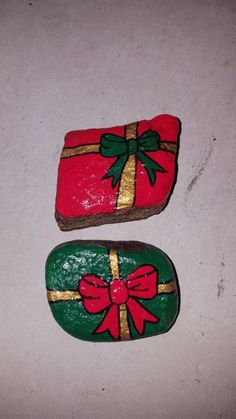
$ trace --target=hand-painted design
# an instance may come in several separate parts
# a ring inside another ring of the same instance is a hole
[[[100,145],[101,144],[83,144],[73,147],[68,147],[63,149],[60,158],[63,159],[79,156],[87,154],[98,153],[99,153]]]
[[[151,267],[147,265],[145,268],[146,272],[141,272],[145,269],[139,268],[124,280],[115,279],[111,284],[108,284],[100,278],[93,275],[85,275],[80,282],[80,286],[79,291],[81,295],[83,304],[85,308],[90,314],[103,312],[104,310],[108,309],[107,313],[99,326],[94,333],[102,333],[109,330],[114,340],[122,339],[122,340],[131,338],[128,328],[127,313],[121,317],[121,313],[128,309],[130,316],[138,333],[142,335],[144,331],[144,327],[145,321],[156,323],[159,319],[146,310],[135,298],[150,299],[156,295],[156,289],[155,285],[156,279],[156,271]]]
[[[178,313],[179,305],[179,292],[176,272],[170,259],[159,249],[145,243],[133,242],[93,241],[74,241],[57,246],[48,256],[45,269],[46,279],[47,296],[51,311],[55,319],[63,329],[73,336],[77,338],[95,342],[109,342],[119,340],[137,339],[166,332],[173,325]],[[111,332],[109,328],[112,315],[113,313],[115,326],[111,326]],[[154,316],[153,322],[145,317]],[[102,332],[104,326],[108,327],[106,331]]]
[[[94,333],[102,333],[108,330],[114,340],[124,339],[130,339],[130,335],[127,317],[127,308],[138,333],[142,335],[144,331],[145,320],[154,323],[158,321],[158,318],[147,311],[135,298],[150,299],[155,297],[156,293],[157,272],[153,266],[147,265],[140,267],[133,272],[124,280],[120,279],[119,274],[118,253],[112,248],[109,255],[112,276],[112,280],[111,284],[107,284],[104,280],[94,275],[84,275],[79,284],[79,292],[82,298],[83,305],[88,313],[100,313],[108,309],[103,320]]]
[[[150,152],[154,152],[160,150],[176,154],[177,148],[176,143],[168,142],[161,142],[158,132],[149,129],[138,137],[138,123],[130,123],[125,126],[125,136],[123,137],[113,134],[106,133],[101,136],[100,144],[85,144],[74,147],[64,148],[61,155],[61,159],[95,153],[99,153],[106,158],[112,158],[117,157],[115,162],[103,177],[105,179],[112,178],[112,189],[119,183],[119,190],[117,198],[116,210],[132,208],[135,202],[135,192],[136,170],[137,160],[141,162],[147,173],[151,185],[154,186],[156,181],[156,172],[166,173],[165,169],[145,153]]]
[[[123,172],[126,164],[130,156],[135,155],[137,159],[141,161],[148,174],[149,180],[151,185],[154,185],[156,180],[156,171],[165,172],[165,169],[148,156],[145,154],[148,152],[158,151],[160,148],[160,137],[158,133],[152,130],[148,130],[140,136],[135,138],[131,137],[126,139],[117,135],[108,133],[102,135],[100,152],[105,157],[118,157],[115,162],[110,168],[108,172],[104,177],[104,179],[112,177],[112,187],[114,188],[121,178]]]
[[[49,303],[53,303],[67,301],[72,301],[81,300],[81,296],[78,290],[74,291],[70,291],[66,290],[67,291],[55,290],[47,289],[47,298]],[[161,283],[157,284],[157,289],[156,294],[160,295],[161,294],[170,294],[176,291],[177,289],[176,281],[172,279],[172,281],[165,283]]]
[[[124,167],[120,181],[118,195],[116,205],[116,210],[132,208],[135,203],[135,191],[136,173],[136,169],[137,163],[135,155],[130,155]],[[127,143],[132,140],[136,138],[137,134],[138,124],[136,123],[131,123],[125,126],[125,140]]]
[[[101,313],[107,310],[105,316],[100,324],[93,333],[98,334],[108,331],[114,340],[130,340],[130,330],[128,320],[128,312],[133,322],[135,328],[139,335],[143,335],[146,322],[156,323],[160,320],[145,308],[137,299],[144,299],[149,300],[155,297],[158,293],[158,285],[157,270],[151,265],[143,265],[136,269],[124,279],[120,279],[119,270],[118,254],[116,250],[110,248],[109,255],[109,259],[112,278],[112,282],[109,284],[97,275],[87,274],[83,276],[79,283],[79,292],[67,291],[48,291],[48,298],[49,302],[74,300],[81,300],[86,311],[90,314],[96,314]],[[176,284],[173,280],[170,284],[159,284],[159,288],[160,292],[173,292],[176,288]]]

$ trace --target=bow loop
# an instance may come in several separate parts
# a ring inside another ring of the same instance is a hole
[[[108,284],[96,275],[84,275],[81,280],[79,286],[79,292],[83,298],[83,303],[86,310],[90,313],[97,313],[104,310],[110,303],[109,291]]]
[[[156,269],[151,265],[144,265],[137,269],[132,272],[126,279],[126,281],[130,296],[136,297],[144,299],[151,299],[156,295],[157,291],[157,281],[158,281]]]
[[[101,140],[100,153],[105,157],[117,157],[127,153],[127,141],[122,137],[118,136],[114,134],[103,134],[101,138]]]
[[[160,137],[158,133],[154,131],[150,130],[148,130],[142,134],[138,139],[139,145],[139,150],[142,151],[150,151],[148,152],[158,151],[160,147]]]

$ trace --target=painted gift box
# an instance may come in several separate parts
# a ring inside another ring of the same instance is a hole
[[[107,223],[140,219],[145,218],[161,211],[167,203],[176,179],[178,145],[180,130],[180,123],[177,117],[169,115],[160,115],[148,121],[144,120],[134,123],[110,128],[82,130],[69,132],[65,137],[65,142],[59,165],[58,174],[55,217],[61,230],[69,230]]]
[[[102,341],[114,341],[136,339],[166,332],[173,324],[178,313],[179,305],[179,296],[176,272],[170,259],[160,250],[153,246],[138,242],[76,241],[57,246],[49,255],[46,264],[46,278],[47,296],[53,316],[63,329],[76,338],[97,342]]]

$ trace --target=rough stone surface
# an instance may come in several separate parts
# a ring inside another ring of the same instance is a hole
[[[48,257],[46,265],[46,283],[48,300],[53,315],[62,328],[76,338],[97,342],[101,341],[105,342],[137,339],[162,333],[168,331],[175,321],[179,308],[178,284],[175,269],[169,258],[160,250],[153,246],[139,242],[85,241],[74,241],[56,247]]]
[[[1,2],[0,13],[1,69],[0,73],[1,187],[1,231],[0,378],[0,419],[78,419],[144,419],[234,419],[236,386],[235,363],[236,331],[235,252],[236,246],[235,219],[235,147],[235,0],[148,0],[144,1],[90,0],[31,0],[32,6],[26,1],[10,0]],[[171,256],[179,276],[181,292],[181,311],[175,324],[168,333],[131,342],[93,344],[72,338],[61,329],[52,318],[45,295],[44,268],[48,253],[57,243],[77,239],[137,240],[153,244]],[[120,124],[168,112],[179,117],[183,128],[178,160],[179,166],[178,181],[168,206],[161,214],[142,221],[109,225],[66,233],[60,232],[54,220],[55,176],[65,131],[92,126],[112,126],[114,119]]]
[[[58,170],[56,204],[55,216],[61,230],[67,231],[109,223],[144,219],[154,214],[158,214],[167,204],[172,193],[177,179],[177,160],[181,127],[179,118],[166,114],[157,116],[149,120],[143,120],[133,123],[107,128],[80,130],[68,132],[65,137],[65,143],[61,155]]]

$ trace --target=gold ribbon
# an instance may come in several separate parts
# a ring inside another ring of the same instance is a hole
[[[57,291],[51,290],[47,290],[47,298],[49,302],[55,302],[72,301],[79,300],[82,298],[81,297],[78,291],[61,291],[55,290]],[[177,288],[176,282],[177,281],[173,280],[171,282],[158,284],[157,289],[157,294],[170,293],[174,292]]]
[[[120,336],[121,340],[129,340],[130,338],[129,326],[128,324],[127,311],[126,304],[120,304],[119,307],[119,314],[120,332]],[[109,258],[112,277],[112,281],[118,280],[120,279],[119,270],[119,264],[117,251],[113,249],[110,249],[109,254]]]
[[[81,296],[78,291],[59,291],[47,290],[47,295],[48,301],[52,303],[55,302],[73,301],[80,300]],[[129,330],[127,309],[126,304],[120,304],[119,307],[120,336],[121,340],[130,340],[130,334]],[[115,281],[120,279],[119,267],[118,254],[115,249],[109,249],[109,259],[112,281]],[[177,290],[177,286],[176,281],[172,280],[171,282],[167,283],[162,283],[157,285],[157,294],[166,293],[171,293]]]
[[[133,207],[135,198],[135,189],[136,167],[136,155],[130,155],[127,161],[121,176],[118,195],[117,202],[116,206],[118,210],[125,209]],[[135,139],[137,136],[137,123],[131,123],[126,126],[125,133],[125,137],[128,142],[131,139]]]
[[[56,302],[71,301],[80,300],[81,298],[79,292],[75,291],[61,291],[47,290],[47,297],[49,302]]]
[[[63,159],[71,157],[78,156],[86,154],[95,153],[99,153],[100,144],[88,144],[86,145],[80,145],[76,147],[70,148],[64,148],[62,151],[61,155],[61,159]]]
[[[133,207],[135,198],[135,190],[136,168],[136,155],[130,155],[127,161],[122,174],[119,185],[119,188],[116,205],[116,209],[119,210],[131,208]],[[84,155],[92,153],[99,153],[100,149],[100,144],[87,144],[74,147],[63,148],[61,155],[61,159]],[[138,124],[136,123],[130,123],[125,126],[125,137],[127,141],[137,138],[137,128]],[[160,150],[170,152],[175,154],[177,150],[177,144],[169,142],[160,142]]]

